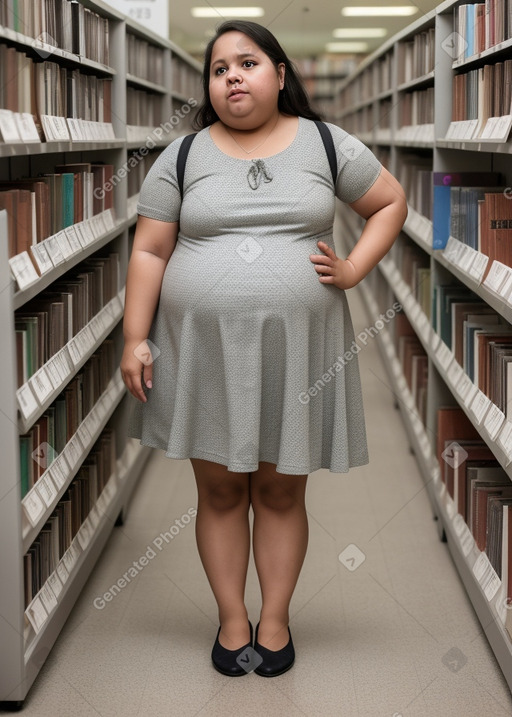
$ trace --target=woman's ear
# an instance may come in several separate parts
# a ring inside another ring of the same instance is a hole
[[[281,91],[284,87],[285,75],[285,64],[281,62],[278,66],[279,87]]]

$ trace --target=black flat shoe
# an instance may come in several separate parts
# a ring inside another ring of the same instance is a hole
[[[253,670],[259,676],[272,677],[280,675],[290,669],[294,663],[295,657],[294,647],[289,627],[288,626],[289,642],[283,648],[277,651],[273,651],[261,646],[258,642],[258,633],[259,623],[257,624],[255,637],[254,650],[261,656],[262,660],[261,664]]]
[[[213,647],[211,656],[213,664],[216,670],[225,675],[230,676],[242,676],[252,671],[254,662],[254,651],[252,647],[253,633],[252,625],[249,621],[250,635],[250,640],[247,644],[236,650],[229,650],[222,646],[219,641],[220,627]]]

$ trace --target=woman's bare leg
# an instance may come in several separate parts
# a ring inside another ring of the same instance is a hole
[[[196,537],[199,554],[218,606],[221,629],[219,640],[222,646],[230,650],[235,650],[248,643],[250,638],[247,611],[244,601],[245,588],[250,546],[250,536],[248,512],[250,500],[249,493],[249,474],[231,472],[224,466],[201,459],[191,459],[198,490],[198,510],[196,518]]]
[[[305,506],[305,494],[307,475],[284,475],[275,471],[276,466],[270,463],[260,462],[258,470],[250,474],[250,495],[254,513],[253,540],[253,551],[262,593],[262,607],[257,641],[263,646],[271,650],[279,650],[287,644],[289,637],[287,628],[289,620],[289,606],[301,569],[307,549],[308,539],[308,524]]]

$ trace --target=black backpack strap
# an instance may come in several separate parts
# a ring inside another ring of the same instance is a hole
[[[178,151],[177,162],[176,166],[178,183],[180,191],[181,198],[183,198],[183,188],[185,168],[190,147],[197,133],[193,133],[185,136],[181,143]]]
[[[324,122],[315,120],[315,123],[319,132],[320,132],[330,166],[334,187],[336,186],[337,174],[337,156],[331,132]]]

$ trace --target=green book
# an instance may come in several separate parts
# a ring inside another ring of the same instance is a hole
[[[61,177],[62,187],[62,225],[64,229],[74,224],[74,173],[62,173]]]

